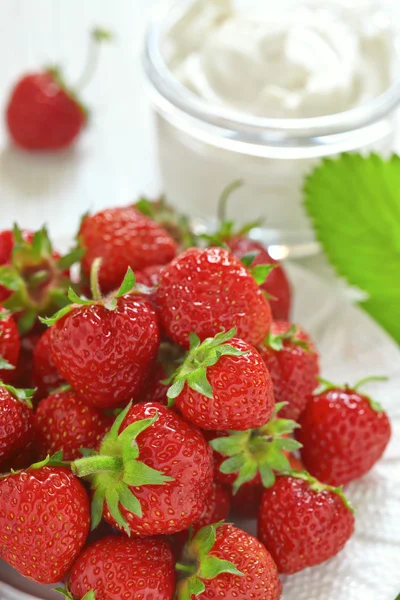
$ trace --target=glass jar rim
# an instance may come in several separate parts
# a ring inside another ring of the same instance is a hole
[[[400,78],[395,79],[392,85],[380,95],[359,106],[340,113],[309,118],[276,118],[256,117],[214,105],[192,92],[176,79],[166,63],[161,47],[165,35],[183,14],[187,8],[194,0],[177,0],[173,2],[165,2],[156,7],[145,37],[144,66],[148,79],[157,93],[174,108],[194,119],[208,125],[254,138],[260,136],[260,140],[265,140],[267,136],[285,139],[318,138],[351,132],[373,125],[391,114],[400,104]]]

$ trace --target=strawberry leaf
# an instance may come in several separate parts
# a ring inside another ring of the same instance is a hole
[[[272,264],[267,265],[257,265],[251,268],[250,272],[258,285],[264,284],[268,277],[271,272],[278,265]]]
[[[85,253],[85,249],[79,247],[75,247],[77,248],[72,249],[69,253],[57,259],[56,263],[58,268],[62,271],[69,269],[73,264],[80,262]]]
[[[134,288],[136,281],[135,275],[130,267],[128,267],[128,269],[123,281],[116,295],[116,298],[119,298],[127,294]]]
[[[0,370],[14,370],[15,368],[16,367],[7,361],[7,360],[0,356]]]
[[[261,251],[259,250],[252,252],[245,255],[240,259],[240,262],[247,268],[251,268],[252,264],[253,266],[254,261]]]
[[[27,404],[28,408],[32,408],[32,403],[31,401],[37,389],[26,389],[16,388],[10,385],[6,385],[0,381],[0,386],[4,388],[17,399],[21,402]]]
[[[370,314],[400,343],[400,326],[398,316],[398,308],[400,301],[400,290],[398,284],[398,268],[400,257],[400,195],[399,180],[400,158],[394,154],[388,161],[373,153],[367,157],[352,153],[341,155],[337,160],[326,159],[307,177],[304,188],[304,200],[307,211],[313,222],[317,238],[321,244],[329,260],[339,275],[346,279],[348,283],[366,292],[369,298],[359,304]]]

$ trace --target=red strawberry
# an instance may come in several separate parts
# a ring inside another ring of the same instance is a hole
[[[21,345],[18,363],[13,376],[13,381],[16,386],[22,388],[33,388],[35,384],[33,378],[33,354],[37,344],[42,334],[42,328],[43,326],[39,321],[28,335],[21,336]],[[33,403],[37,398],[35,393],[33,400]],[[39,329],[39,334],[35,331]]]
[[[170,235],[159,225],[130,206],[107,209],[84,218],[81,225],[79,233],[80,244],[85,250],[85,254],[82,260],[82,269],[88,276],[95,258],[101,257],[102,262],[99,274],[100,287],[104,293],[115,290],[121,283],[129,266],[135,271],[143,269],[150,266],[166,264],[174,258],[177,252],[177,245]]]
[[[178,256],[163,272],[156,295],[162,325],[167,335],[182,347],[189,348],[189,334],[193,332],[198,335],[201,341],[223,330],[227,331],[236,326],[238,337],[253,345],[260,343],[269,331],[271,320],[270,308],[255,280],[242,263],[227,251],[221,248],[210,248],[204,249],[192,248]]]
[[[162,273],[166,265],[155,265],[153,266],[145,267],[145,268],[135,273],[136,278],[137,282],[151,288],[157,286],[161,278]]]
[[[221,333],[201,343],[196,334],[190,334],[191,345],[184,362],[170,380],[174,382],[168,391],[168,398],[176,400],[177,407],[188,420],[207,430],[245,430],[261,426],[268,422],[273,413],[275,405],[272,381],[263,361],[257,351],[247,343],[234,337],[236,330],[234,329],[226,333]]]
[[[0,381],[9,382],[12,380],[18,360],[20,351],[20,339],[16,323],[8,311],[0,304]]]
[[[90,475],[94,496],[92,508],[92,525],[97,526],[103,514],[106,521],[129,534],[144,535],[171,534],[185,529],[198,520],[202,512],[205,498],[211,487],[213,476],[212,452],[199,430],[182,419],[174,412],[156,403],[140,403],[126,408],[118,417],[110,431],[104,438],[99,452],[77,460],[72,465],[73,471],[80,476]]]
[[[69,273],[69,267],[80,259],[83,251],[76,249],[62,257],[53,249],[45,227],[33,234],[22,231],[15,226],[11,236],[13,240],[12,251],[5,263],[0,266],[0,295],[6,308],[15,312],[19,330],[21,334],[37,332],[37,316],[46,316],[65,305],[65,294],[71,284]],[[2,232],[7,234],[11,232]]]
[[[226,520],[230,511],[231,500],[229,490],[221,484],[214,481],[209,493],[205,498],[202,513],[198,521],[192,525],[191,530],[192,534],[196,533],[205,526],[220,522]],[[183,531],[178,533],[174,537],[176,543],[181,545],[181,547],[189,540],[189,531]]]
[[[86,67],[82,78],[75,89],[69,88],[64,81],[60,68],[56,67],[41,72],[31,73],[23,76],[16,84],[11,94],[6,113],[7,126],[11,137],[16,145],[27,150],[58,150],[63,149],[71,145],[79,135],[87,121],[87,112],[78,99],[77,94],[87,82],[89,74],[88,68],[97,62],[91,54],[91,62]],[[97,29],[92,32],[92,41],[97,42],[110,38],[108,33]]]
[[[160,537],[132,539],[120,536],[108,536],[96,542],[85,548],[76,561],[71,570],[69,578],[69,588],[72,595],[63,592],[66,598],[76,598],[80,600],[89,592],[94,592],[93,599],[98,600],[117,600],[125,598],[131,600],[170,600],[174,599],[175,583],[175,575],[173,558],[170,546],[166,540]]]
[[[54,363],[51,351],[51,328],[48,328],[41,336],[34,350],[33,357],[33,378],[34,384],[37,389],[36,397],[43,398],[50,394],[51,392],[65,384],[65,381],[59,372]]]
[[[282,266],[280,266],[279,262],[272,258],[267,249],[262,246],[261,244],[243,236],[236,236],[228,241],[228,245],[232,252],[237,258],[241,259],[246,255],[257,251],[257,255],[253,261],[252,266],[267,264],[277,265],[269,274],[265,282],[260,286],[270,297],[269,301],[274,320],[279,320],[288,321],[290,312],[292,291],[288,278]]]
[[[0,382],[0,473],[7,468],[9,461],[13,460],[31,441],[33,434],[33,415],[31,399],[35,390],[24,390],[5,385]]]
[[[94,289],[94,301],[80,299],[74,295],[69,296],[76,302],[62,310],[51,319],[46,320],[46,324],[52,324],[51,345],[53,360],[60,373],[76,391],[78,396],[85,402],[101,408],[114,408],[125,404],[131,399],[138,397],[155,360],[160,341],[156,315],[152,307],[142,298],[127,294],[134,282],[133,272],[129,270],[120,289],[113,298],[101,298],[98,290]]]
[[[251,519],[257,517],[264,489],[263,485],[260,483],[256,484],[252,481],[243,484],[236,493],[237,494],[232,495],[231,502],[231,507],[234,514],[239,517],[247,519]]]
[[[42,466],[38,465],[0,479],[0,556],[24,576],[43,584],[55,583],[64,577],[79,553],[88,535],[90,520],[89,501],[83,485],[68,469],[62,467]]]
[[[286,402],[287,406],[280,412],[283,417],[296,420],[304,409],[309,396],[318,385],[317,379],[319,372],[319,362],[318,355],[310,338],[303,330],[287,322],[274,322],[271,327],[271,331],[264,343],[260,345],[258,349],[271,375],[273,382],[275,399],[277,403]]]
[[[249,600],[279,600],[281,593],[281,587],[275,563],[268,552],[260,542],[250,535],[231,525],[211,525],[200,530],[189,544],[185,548],[182,560],[175,566],[182,576],[177,587],[177,600],[194,600],[199,596],[204,599]]]
[[[235,494],[243,484],[248,483],[255,486],[262,484],[266,487],[272,486],[275,481],[275,472],[285,472],[290,471],[289,453],[297,450],[300,446],[299,442],[287,436],[299,425],[292,421],[280,418],[276,415],[282,408],[282,404],[277,404],[271,420],[258,428],[249,429],[245,431],[230,431],[229,434],[216,432],[216,437],[208,441],[215,452],[215,479],[224,484],[232,485]]]
[[[293,477],[278,477],[274,486],[264,491],[258,519],[258,537],[269,551],[277,564],[279,572],[288,574],[295,573],[305,568],[317,565],[336,555],[344,546],[354,532],[354,516],[350,507],[340,489],[335,489],[320,483],[306,473],[298,473]]]
[[[309,399],[305,410],[298,421],[301,427],[296,436],[303,445],[301,452],[302,460],[310,473],[325,483],[336,486],[346,484],[366,474],[381,457],[390,439],[391,433],[390,421],[380,405],[367,396],[359,392],[359,386],[368,380],[363,380],[352,388],[347,386],[337,386],[327,383],[321,392]]]
[[[73,390],[69,389],[51,395],[40,402],[35,415],[35,428],[41,452],[42,458],[52,455],[61,449],[65,460],[72,460],[81,456],[79,448],[95,448],[113,424],[113,418],[105,415],[100,409],[86,404],[78,398]]]

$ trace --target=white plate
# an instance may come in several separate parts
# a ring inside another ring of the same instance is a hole
[[[390,382],[371,385],[370,393],[381,402],[391,417],[393,426],[393,437],[382,461],[363,479],[347,487],[347,493],[356,509],[357,524],[355,534],[341,554],[325,564],[284,579],[283,600],[394,600],[400,592],[400,365],[400,352],[395,343],[362,311],[352,305],[346,297],[317,276],[292,264],[288,270],[295,289],[294,321],[302,324],[313,336],[321,353],[323,376],[334,381],[353,383],[365,376],[373,374],[390,376]],[[20,576],[4,563],[0,563],[0,600],[24,600],[61,598],[60,594],[55,594],[48,588],[33,584]]]

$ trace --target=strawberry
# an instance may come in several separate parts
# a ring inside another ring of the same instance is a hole
[[[164,269],[156,294],[156,301],[159,308],[159,315],[164,331],[174,342],[185,348],[189,348],[189,334],[193,332],[203,341],[222,330],[227,331],[235,327],[239,338],[253,345],[260,343],[268,333],[271,321],[270,307],[256,281],[242,263],[226,250],[221,248],[208,248],[204,249],[192,248],[182,253]]]
[[[129,599],[134,600],[170,600],[174,599],[175,583],[175,574],[173,558],[170,546],[166,540],[160,537],[133,539],[129,539],[123,536],[107,536],[91,544],[84,549],[74,564],[70,572],[68,585],[70,592],[57,588],[68,600],[78,599],[93,600]]]
[[[61,450],[65,460],[72,460],[81,456],[80,448],[95,448],[112,425],[113,419],[103,413],[99,408],[85,404],[71,388],[64,391],[56,392],[41,401],[38,406],[35,416],[35,429],[43,458]]]
[[[97,260],[93,266],[93,300],[80,299],[70,289],[69,298],[73,303],[63,309],[53,317],[44,321],[51,326],[51,348],[53,360],[61,375],[77,391],[77,396],[86,403],[102,408],[114,408],[126,404],[130,399],[138,397],[155,360],[160,341],[156,315],[152,307],[142,298],[127,294],[135,283],[134,275],[129,268],[121,287],[114,297],[102,298],[96,282],[96,274],[99,264]]]
[[[37,389],[36,396],[40,398],[43,398],[50,394],[51,392],[64,385],[65,381],[59,372],[54,363],[51,351],[51,328],[48,328],[40,337],[35,347],[33,354],[33,378],[34,384]]]
[[[270,333],[258,349],[273,379],[275,400],[279,403],[284,402],[288,404],[283,408],[281,415],[286,418],[296,420],[304,409],[309,396],[317,386],[317,379],[319,372],[319,362],[318,355],[310,338],[303,330],[292,324],[278,321],[272,324]]]
[[[104,293],[110,292],[120,285],[128,268],[131,267],[134,271],[143,269],[150,266],[166,264],[174,258],[177,252],[177,245],[171,236],[159,225],[139,212],[132,206],[107,209],[90,216],[85,216],[81,224],[79,235],[80,244],[86,250],[82,260],[82,268],[85,274],[89,276],[94,260],[100,256],[102,260],[99,276],[100,287]]]
[[[65,293],[71,284],[69,274],[69,267],[80,259],[83,251],[76,249],[62,257],[53,249],[45,227],[33,234],[21,231],[16,225],[12,233],[13,241],[12,251],[6,262],[0,266],[0,292],[5,308],[18,313],[16,318],[19,330],[21,334],[34,332],[37,325],[37,316],[45,316],[65,305]]]
[[[20,352],[20,340],[17,326],[14,320],[8,311],[0,304],[0,380],[7,383],[12,380],[16,365],[17,365]]]
[[[203,510],[199,520],[194,523],[191,527],[191,533],[194,534],[204,527],[216,523],[226,520],[229,514],[231,502],[230,494],[227,488],[221,484],[214,481],[210,490],[204,501]],[[175,542],[181,544],[182,547],[189,539],[189,531],[182,531],[174,535]]]
[[[146,267],[140,271],[136,271],[135,274],[137,282],[150,288],[156,287],[160,281],[162,273],[166,265],[154,265],[152,266]]]
[[[55,583],[64,577],[79,553],[88,535],[90,520],[89,500],[82,484],[67,468],[54,466],[49,462],[35,465],[28,469],[8,475],[0,479],[0,556],[23,575],[39,583],[46,584]]]
[[[243,484],[249,483],[256,486],[261,484],[265,487],[271,487],[275,481],[275,472],[285,472],[290,471],[291,467],[288,457],[288,453],[297,450],[302,444],[287,436],[299,425],[292,421],[280,418],[276,415],[283,409],[283,404],[277,404],[271,420],[258,428],[250,429],[243,431],[230,431],[229,434],[220,433],[209,442],[215,453],[215,477],[218,482],[232,485],[234,495]]]
[[[11,230],[0,231],[0,266],[11,265],[12,263],[12,256],[15,243],[14,232]],[[0,284],[0,303],[11,297],[12,291]],[[33,233],[26,230],[19,230],[24,241],[28,243],[32,243],[33,237]]]
[[[344,546],[354,532],[354,516],[352,510],[340,489],[336,489],[325,485],[305,473],[293,473],[290,477],[282,476],[278,477],[274,486],[264,491],[258,519],[258,537],[269,551],[276,562],[279,572],[290,574],[295,573],[305,568],[317,565],[336,555]]]
[[[277,265],[271,271],[266,280],[260,287],[268,294],[272,313],[273,319],[287,321],[290,313],[292,292],[289,280],[283,267],[269,254],[268,250],[259,243],[242,236],[236,236],[228,241],[228,245],[234,255],[240,259],[251,253],[257,253],[252,266],[267,264]]]
[[[213,476],[213,463],[211,450],[200,432],[169,409],[157,403],[141,403],[133,406],[129,405],[117,418],[109,433],[105,436],[98,452],[90,452],[88,456],[72,462],[72,469],[78,476],[89,476],[94,494],[92,509],[92,527],[97,526],[103,514],[105,520],[128,534],[143,535],[171,534],[186,529],[200,518],[206,497],[211,487]]]
[[[208,338],[203,342],[194,334],[190,334],[190,348],[183,363],[171,378],[172,384],[167,393],[169,399],[175,399],[178,408],[187,419],[205,430],[246,430],[264,425],[272,416],[275,404],[272,381],[263,361],[257,351],[247,343],[235,337],[236,328],[226,333],[219,333],[213,338]]]
[[[231,498],[231,508],[235,516],[246,519],[252,519],[257,517],[264,489],[262,483],[256,483],[253,481],[244,483]]]
[[[182,559],[176,566],[181,576],[177,586],[177,600],[193,600],[198,597],[206,599],[249,600],[279,600],[281,593],[281,587],[275,563],[269,553],[260,542],[250,535],[231,525],[222,525],[218,524],[208,526],[200,530],[193,539],[186,545]]]
[[[13,460],[30,442],[33,436],[33,414],[31,400],[34,390],[17,389],[13,387],[0,382],[0,472],[6,469],[10,460]]]
[[[81,79],[75,89],[70,88],[66,85],[60,68],[55,67],[42,71],[24,75],[17,83],[11,93],[6,112],[6,120],[10,136],[16,145],[27,150],[59,150],[69,147],[79,135],[87,122],[87,112],[77,97],[77,93],[87,82],[88,74],[88,67],[97,62],[91,53],[91,62],[86,66]],[[97,42],[109,38],[108,34],[102,30],[95,29],[92,33],[92,41]]]
[[[391,437],[391,426],[387,415],[378,403],[359,391],[361,385],[370,379],[366,379],[353,386],[336,386],[325,381],[318,394],[311,396],[299,421],[301,427],[296,436],[303,445],[301,452],[302,460],[310,473],[325,483],[336,486],[346,484],[366,474],[381,457]]]

